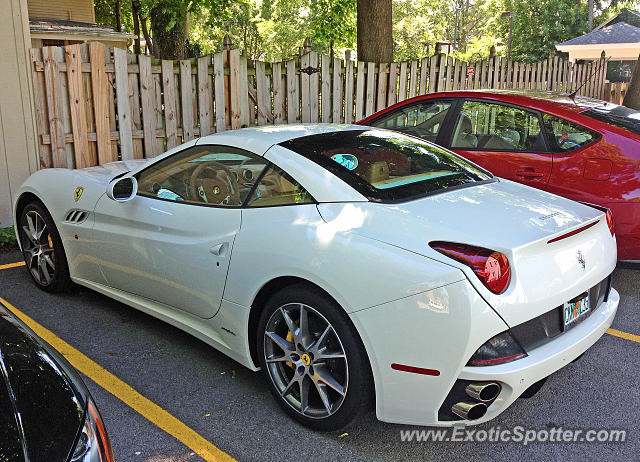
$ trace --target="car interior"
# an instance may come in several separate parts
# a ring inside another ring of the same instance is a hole
[[[158,163],[138,174],[139,193],[146,196],[182,202],[238,207],[244,204],[250,194],[253,194],[246,205],[254,207],[282,205],[309,202],[313,202],[313,198],[292,178],[284,172],[268,164],[266,160],[242,154],[218,152],[212,153],[201,148],[193,148]],[[254,188],[255,183],[259,180],[258,185]]]

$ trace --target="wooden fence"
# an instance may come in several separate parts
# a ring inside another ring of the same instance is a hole
[[[41,162],[42,167],[85,167],[122,159],[149,158],[192,138],[243,126],[306,122],[338,122],[351,123],[402,100],[421,94],[462,89],[525,89],[567,92],[580,88],[579,94],[600,98],[604,97],[604,60],[578,66],[557,57],[533,64],[512,62],[497,56],[475,63],[466,63],[441,54],[409,62],[379,64],[340,59],[309,52],[289,61],[270,63],[249,60],[238,50],[227,50],[195,60],[160,61],[94,42],[63,47],[47,47],[31,50]]]

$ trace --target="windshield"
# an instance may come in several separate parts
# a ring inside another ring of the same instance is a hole
[[[604,122],[640,135],[640,112],[623,106],[613,105],[607,105],[593,108],[581,113],[594,119]]]
[[[378,201],[401,201],[455,187],[493,179],[490,174],[453,153],[437,146],[413,137],[391,131],[366,129],[334,132],[307,136],[283,142],[282,146],[308,158],[335,174],[371,200]]]

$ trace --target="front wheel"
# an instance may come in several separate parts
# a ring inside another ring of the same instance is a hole
[[[297,285],[282,290],[271,297],[261,316],[258,332],[258,339],[261,367],[272,392],[278,401],[290,415],[302,423],[315,429],[327,431],[343,428],[365,409],[370,402],[372,379],[367,357],[358,335],[344,311],[321,291],[304,285]]]
[[[34,201],[28,204],[21,212],[18,232],[26,265],[34,282],[43,290],[50,292],[59,292],[67,290],[71,283],[65,254],[60,236],[50,215],[42,204]]]

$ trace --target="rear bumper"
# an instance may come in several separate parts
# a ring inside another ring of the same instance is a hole
[[[582,323],[548,343],[529,352],[528,356],[522,359],[502,365],[485,367],[464,367],[459,375],[459,379],[478,381],[498,381],[502,386],[502,390],[499,396],[489,407],[485,416],[472,422],[459,421],[455,423],[479,424],[490,420],[498,415],[511,405],[520,395],[532,385],[555,372],[570,363],[591,347],[606,331],[610,326],[616,314],[620,298],[617,291],[611,289],[608,299],[590,316]],[[450,424],[454,422],[443,422],[440,424]]]
[[[590,348],[607,330],[615,317],[619,301],[619,294],[611,288],[607,302],[602,302],[592,314],[578,325],[541,346],[529,350],[527,357],[506,364],[482,367],[466,367],[467,361],[486,340],[508,329],[507,325],[477,293],[468,281],[460,281],[430,291],[353,313],[350,316],[362,338],[370,360],[375,383],[377,418],[386,422],[415,425],[446,426],[482,423],[496,417],[512,404],[527,388],[568,364]],[[483,382],[498,381],[503,389],[483,417],[474,421],[440,420],[439,411],[458,379]],[[437,371],[437,374],[425,375],[395,370],[390,366],[394,363]]]

